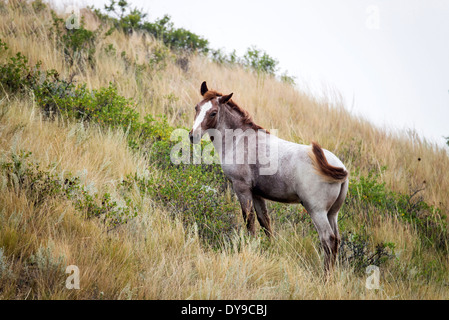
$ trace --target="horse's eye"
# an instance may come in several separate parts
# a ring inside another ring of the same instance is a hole
[[[196,111],[198,111],[198,105],[196,105],[195,108]]]
[[[215,117],[217,113],[218,112],[212,112],[210,115],[210,117]]]

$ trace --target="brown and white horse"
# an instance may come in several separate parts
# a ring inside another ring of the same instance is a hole
[[[332,153],[313,142],[311,146],[297,144],[278,138],[254,123],[248,113],[231,100],[232,94],[225,95],[209,89],[204,81],[200,89],[203,100],[195,106],[196,113],[193,127],[189,134],[191,142],[197,143],[207,131],[219,156],[223,171],[230,180],[241,205],[242,213],[249,232],[255,235],[255,223],[254,208],[260,225],[268,236],[273,235],[265,201],[269,200],[286,203],[301,203],[309,214],[318,232],[325,255],[324,270],[329,271],[333,268],[337,255],[340,242],[340,238],[337,220],[339,211],[345,199],[348,188],[348,172],[340,160]],[[269,162],[261,158],[270,153]],[[243,161],[236,161],[239,155],[243,155]],[[276,169],[262,172],[268,166]]]

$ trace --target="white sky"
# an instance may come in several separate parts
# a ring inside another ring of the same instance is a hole
[[[299,86],[307,84],[317,95],[323,90],[323,86],[335,88],[345,99],[345,107],[355,114],[363,116],[378,125],[401,129],[412,128],[432,142],[444,145],[445,141],[441,136],[449,136],[449,1],[445,0],[294,0],[238,0],[215,1],[189,0],[128,0],[132,5],[148,13],[148,19],[152,21],[166,14],[170,15],[176,27],[183,27],[208,39],[212,48],[223,48],[227,53],[235,49],[242,56],[249,46],[254,45],[279,61],[279,67],[298,79]],[[91,0],[87,3],[101,9],[110,0]]]

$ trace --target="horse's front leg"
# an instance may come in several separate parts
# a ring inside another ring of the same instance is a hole
[[[272,236],[272,232],[270,218],[268,214],[268,212],[265,201],[264,199],[258,196],[253,194],[253,198],[254,206],[257,216],[259,222],[265,233],[269,238]]]
[[[239,181],[233,181],[233,187],[236,194],[239,200],[241,206],[243,218],[246,224],[248,232],[252,235],[255,235],[255,215],[253,209],[253,200],[252,193],[250,187],[243,182]]]

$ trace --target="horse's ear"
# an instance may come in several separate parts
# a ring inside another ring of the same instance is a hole
[[[201,84],[201,90],[200,88],[201,94],[203,97],[204,95],[208,90],[207,86],[206,81],[202,81],[204,82]]]
[[[219,98],[219,102],[222,104],[226,104],[231,98],[233,94],[232,92],[231,94],[223,96]]]

